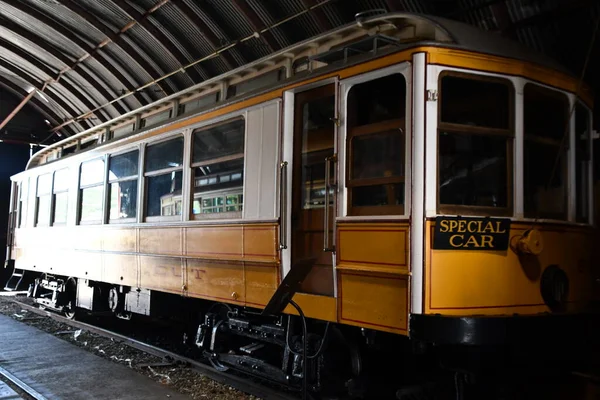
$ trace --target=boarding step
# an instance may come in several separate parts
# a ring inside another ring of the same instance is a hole
[[[262,348],[264,348],[264,344],[260,343],[253,343],[251,344],[240,348],[240,352],[241,351],[247,354],[252,355]]]
[[[14,268],[13,272],[11,276],[7,282],[4,288],[5,291],[16,291],[18,290],[21,283],[25,274],[25,270],[22,269]]]

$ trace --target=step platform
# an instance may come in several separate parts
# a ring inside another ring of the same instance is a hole
[[[91,400],[95,399],[146,400],[160,399],[181,400],[191,399],[124,366],[102,358],[52,335],[14,320],[8,316],[0,315],[0,369],[6,371],[31,388],[46,399]]]

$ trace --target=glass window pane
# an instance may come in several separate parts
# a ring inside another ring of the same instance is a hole
[[[564,94],[532,84],[526,84],[524,91],[524,132],[526,136],[535,136],[548,138],[560,141],[568,128],[567,123],[567,119],[569,111],[568,100]]]
[[[63,170],[59,170],[54,173],[54,193],[67,190],[69,189],[69,170],[67,169],[61,169]]]
[[[352,206],[356,207],[373,206],[387,206],[400,205],[404,204],[404,184],[389,184],[385,185],[362,186],[354,188],[352,194]]]
[[[403,144],[404,138],[399,130],[382,133],[360,136],[358,136],[352,139],[352,164],[351,179],[377,178],[397,176],[403,176],[404,172],[404,148]]]
[[[526,140],[524,148],[524,196],[525,216],[532,218],[542,218],[565,219],[567,208],[567,188],[566,184],[567,171],[566,152],[564,148],[559,156],[558,146]],[[549,179],[558,155],[558,163],[552,180]]]
[[[81,221],[98,221],[102,220],[102,215],[103,190],[103,186],[96,186],[90,188],[82,189],[81,192],[82,201],[81,208]]]
[[[400,74],[395,74],[359,84],[351,88],[349,95],[349,107],[353,112],[348,114],[349,124],[353,127],[365,125],[388,120],[404,118],[405,114],[406,90],[406,82],[404,76]]]
[[[40,195],[47,194],[51,192],[52,182],[52,174],[46,174],[38,177],[38,179],[37,194]]]
[[[85,186],[104,182],[104,160],[102,159],[95,160],[83,163],[81,169],[81,174],[80,185]]]
[[[578,222],[588,222],[590,189],[589,180],[589,164],[591,157],[590,147],[591,143],[590,114],[579,102],[576,107],[575,114],[576,156],[576,218]]]
[[[148,178],[147,193],[147,216],[181,215],[181,209],[178,210],[175,204],[177,200],[181,201],[182,179],[182,171],[173,172]]]
[[[510,94],[513,90],[507,84],[483,80],[466,78],[455,76],[444,76],[441,80],[441,122],[501,129],[510,129]]]
[[[195,168],[195,193],[232,188],[238,188],[243,186],[243,173],[244,159],[236,159],[238,160],[233,160]]]
[[[67,219],[68,209],[68,192],[63,192],[61,193],[55,194],[54,213],[54,223],[59,224],[66,223]]]
[[[194,142],[193,163],[201,162],[226,156],[229,156],[238,154],[243,155],[244,151],[245,121],[240,119],[202,130],[196,131],[194,135]]]
[[[139,151],[135,150],[121,155],[115,156],[110,158],[109,165],[109,181],[113,181],[119,179],[138,175]]]
[[[45,195],[38,198],[37,222],[37,225],[41,225],[45,226],[49,225],[50,221],[50,209],[51,195]]]
[[[132,180],[130,181],[118,182],[110,184],[110,207],[109,214],[111,220],[117,219],[136,218],[137,192],[138,180]]]
[[[507,158],[508,138],[500,136],[484,135],[461,134],[442,132],[439,137],[439,192],[440,204],[449,205],[461,205],[495,207],[508,207],[508,195]]]
[[[182,166],[183,160],[184,137],[178,137],[177,138],[164,142],[153,145],[147,147],[146,151],[145,170],[147,172],[156,171],[158,170]]]

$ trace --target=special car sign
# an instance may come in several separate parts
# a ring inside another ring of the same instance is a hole
[[[508,249],[510,233],[511,220],[507,218],[496,218],[454,217],[449,217],[441,216],[436,219],[433,242],[433,249],[456,250],[483,250],[502,251]]]

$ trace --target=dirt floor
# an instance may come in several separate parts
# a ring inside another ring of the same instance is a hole
[[[168,360],[162,359],[102,336],[72,327],[49,318],[24,310],[8,298],[0,297],[0,313],[9,316],[18,321],[37,328],[85,349],[99,356],[128,367],[152,379],[194,399],[234,400],[253,400],[258,398],[241,392],[229,386],[214,381],[193,369],[181,364],[173,364]],[[27,298],[19,297],[19,301],[30,303]]]

